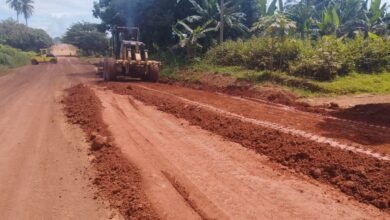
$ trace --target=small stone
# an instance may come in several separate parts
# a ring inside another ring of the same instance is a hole
[[[321,169],[317,168],[313,169],[312,169],[310,173],[314,178],[318,178],[321,177],[322,173]]]
[[[99,135],[98,135],[93,139],[95,140],[92,140],[91,150],[94,151],[98,151],[103,148],[103,147],[107,145],[107,137],[103,137]]]

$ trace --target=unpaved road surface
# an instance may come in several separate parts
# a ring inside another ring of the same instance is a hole
[[[0,219],[9,220],[40,219],[107,219],[111,214],[102,204],[93,199],[94,195],[88,184],[88,169],[89,163],[86,151],[87,147],[84,142],[83,133],[75,127],[67,125],[62,110],[60,102],[64,88],[68,87],[75,83],[86,81],[77,75],[93,69],[79,64],[76,59],[61,58],[58,65],[49,65],[29,66],[17,69],[4,76],[0,77],[0,210]]]
[[[336,119],[299,111],[283,106],[214,93],[175,86],[134,82],[110,83],[96,82],[93,75],[94,67],[73,58],[61,58],[58,65],[45,65],[24,67],[0,78],[0,219],[108,219],[116,215],[102,204],[104,200],[123,214],[126,218],[155,219],[389,219],[390,195],[389,163],[387,155],[390,139],[387,127]],[[63,90],[79,83],[85,84],[72,93],[72,100],[80,100],[76,104],[68,106],[67,116],[74,119],[73,123],[80,124],[90,139],[96,137],[92,130],[104,130],[110,137],[110,143],[88,157],[88,147],[81,129],[68,124],[63,112],[61,101],[64,95],[70,95]],[[94,190],[101,192],[102,198],[95,198]],[[84,99],[77,99],[79,92],[83,93]],[[91,173],[95,168],[98,172],[98,177]]]
[[[190,126],[187,122],[158,111],[154,108],[143,104],[127,96],[119,96],[109,91],[96,90],[96,93],[103,103],[103,117],[113,134],[118,145],[124,154],[139,167],[144,176],[146,192],[158,212],[167,219],[323,219],[355,219],[386,218],[385,214],[379,212],[375,209],[349,200],[346,196],[323,185],[319,185],[285,171],[266,158],[237,144],[226,141],[219,137],[196,127]]]

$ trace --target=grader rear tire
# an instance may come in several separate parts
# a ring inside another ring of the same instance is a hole
[[[147,80],[150,82],[154,82],[154,83],[158,82],[159,78],[160,69],[159,65],[153,64],[152,63],[149,67],[149,73],[147,77]]]
[[[106,81],[115,81],[117,75],[115,65],[115,60],[113,59],[106,59],[104,60],[103,69],[103,79]]]

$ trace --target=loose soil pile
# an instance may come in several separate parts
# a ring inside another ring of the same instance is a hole
[[[348,109],[344,109],[333,113],[335,117],[343,118],[351,120],[359,121],[378,124],[388,127],[390,127],[390,103],[386,103],[388,104],[376,104],[358,105],[354,107]]]
[[[67,95],[63,100],[65,107],[64,109],[70,123],[77,124],[83,129],[91,143],[91,153],[94,157],[92,164],[96,171],[96,176],[92,183],[98,188],[97,195],[108,201],[113,208],[118,209],[123,216],[127,219],[158,219],[158,218],[142,191],[141,177],[137,168],[132,165],[127,159],[123,157],[119,149],[114,146],[111,136],[107,128],[102,119],[101,104],[97,97],[89,87],[80,84],[67,90]]]
[[[369,203],[383,210],[390,211],[390,162],[378,160],[365,155],[339,149],[333,148],[326,144],[321,144],[302,138],[290,135],[277,131],[248,123],[206,110],[194,105],[190,105],[172,97],[152,92],[136,87],[127,86],[127,88],[121,87],[116,91],[115,86],[112,84],[108,87],[118,93],[130,95],[147,104],[156,106],[160,110],[174,115],[179,118],[183,118],[192,124],[220,135],[247,148],[252,149],[261,154],[267,155],[270,159],[311,177],[319,181],[333,186],[362,202]]]

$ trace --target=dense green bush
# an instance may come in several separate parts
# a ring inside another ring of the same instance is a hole
[[[15,21],[10,19],[0,22],[0,43],[8,45],[12,47],[20,49],[26,51],[38,51],[42,48],[46,48],[50,47],[53,43],[51,38],[44,30],[31,28],[23,24],[20,24]]]
[[[334,36],[327,36],[315,42],[305,41],[289,38],[283,39],[264,37],[255,37],[245,41],[228,41],[223,44],[210,49],[206,55],[206,60],[212,64],[232,66],[243,66],[247,68],[261,70],[283,71],[296,76],[302,76],[319,80],[331,80],[338,76],[345,75],[353,71],[364,73],[375,73],[390,70],[390,42],[377,36],[371,36],[365,40],[362,36],[358,36],[354,39],[349,39],[337,38]]]
[[[259,37],[254,37],[244,42],[242,41],[229,41],[222,44],[209,50],[206,56],[206,59],[215,64],[222,65],[237,65],[244,66],[251,69],[266,70],[279,70],[283,71],[288,69],[288,63],[298,59],[302,46],[302,41],[288,38],[280,40],[269,37],[257,38]]]
[[[293,75],[300,75],[319,80],[329,80],[333,79],[338,75],[344,75],[353,69],[353,61],[352,61],[345,43],[340,39],[335,38],[337,37],[325,37],[319,40],[315,46],[308,44],[307,43],[305,47],[301,52],[299,60],[293,63],[290,63],[289,73]]]
[[[372,37],[360,43],[359,50],[357,50],[354,61],[356,66],[356,70],[360,72],[372,73],[386,71],[390,70],[390,42],[379,37]]]
[[[9,68],[21,66],[26,64],[29,63],[31,56],[35,53],[29,52],[24,52],[18,49],[13,48],[5,45],[0,45],[0,69],[5,68]]]

